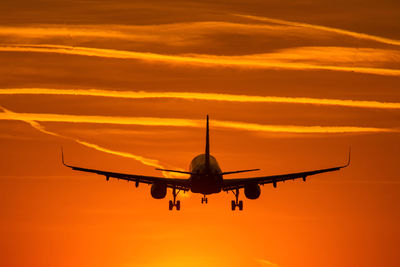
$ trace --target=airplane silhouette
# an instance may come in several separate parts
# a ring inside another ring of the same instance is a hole
[[[203,195],[201,203],[208,203],[207,195],[221,192],[222,191],[232,191],[235,197],[231,202],[231,209],[235,210],[237,206],[239,210],[243,210],[243,201],[239,199],[239,189],[244,188],[244,193],[247,199],[255,199],[259,198],[261,192],[260,185],[271,184],[276,188],[278,182],[282,182],[288,180],[293,180],[301,178],[305,182],[307,176],[318,174],[326,172],[336,171],[348,166],[350,163],[350,149],[347,163],[344,165],[330,168],[301,172],[277,175],[234,179],[224,179],[223,176],[231,174],[255,171],[260,169],[253,169],[223,172],[221,170],[216,159],[210,154],[209,133],[209,117],[207,114],[205,153],[195,157],[191,162],[189,171],[183,171],[163,169],[156,169],[162,171],[188,174],[191,176],[187,179],[178,179],[148,176],[111,172],[68,165],[64,161],[64,156],[62,150],[62,164],[77,171],[89,172],[105,176],[107,181],[111,178],[121,179],[134,182],[137,188],[140,183],[151,184],[151,196],[156,199],[162,199],[166,197],[167,192],[167,188],[171,188],[173,199],[169,201],[169,210],[173,209],[180,210],[180,201],[176,199],[179,193],[189,191]]]

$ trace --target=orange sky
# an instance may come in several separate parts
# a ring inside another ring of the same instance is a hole
[[[0,2],[0,209],[0,257],[4,266],[83,266],[87,267],[168,266],[398,266],[400,189],[399,163],[400,73],[400,4],[395,1],[168,1],[89,1],[43,0],[37,1],[5,1]],[[104,177],[71,171],[60,164],[60,145],[64,147],[67,163],[112,171],[158,176],[167,175],[153,169],[161,167],[187,170],[191,159],[204,150],[205,114],[211,114],[211,152],[217,159],[223,171],[261,167],[260,176],[328,167],[345,163],[348,147],[352,146],[352,165],[342,171],[310,177],[306,183],[299,181],[282,183],[275,189],[269,185],[264,186],[259,200],[244,199],[244,212],[230,211],[231,192],[211,195],[207,205],[200,204],[201,196],[192,194],[180,196],[183,210],[171,212],[167,208],[171,193],[163,200],[151,199],[149,186],[117,181],[105,181]]]

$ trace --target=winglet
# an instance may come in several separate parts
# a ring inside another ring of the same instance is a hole
[[[351,147],[349,147],[348,160],[346,164],[341,167],[343,168],[349,166],[351,161]]]
[[[65,165],[63,150],[63,148],[61,145],[61,154],[62,164],[65,166],[69,167],[66,163]]]
[[[346,166],[350,165],[351,159],[351,147],[349,147],[349,152],[347,165]]]

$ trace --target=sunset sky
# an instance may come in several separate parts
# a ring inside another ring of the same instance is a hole
[[[391,0],[288,1],[276,0],[221,1],[35,0],[1,0],[0,5],[0,255],[2,266],[62,267],[195,266],[269,266],[278,267],[398,266],[400,235],[400,2]],[[241,194],[245,210],[232,212],[229,206],[234,194],[221,193],[209,196],[207,205],[201,205],[201,195],[189,193],[180,196],[182,211],[168,211],[168,202],[172,194],[161,200],[151,199],[150,186],[105,179],[98,175],[75,172],[61,165],[60,146],[64,148],[65,160],[73,165],[110,171],[157,176],[169,176],[154,168],[188,169],[191,159],[205,150],[205,118],[208,113],[210,117],[211,154],[216,157],[223,171],[260,168],[258,173],[233,175],[228,178],[279,174],[324,168],[345,164],[349,146],[352,150],[351,166],[340,171],[309,177],[306,182],[296,181],[264,186],[259,200],[248,200]]]

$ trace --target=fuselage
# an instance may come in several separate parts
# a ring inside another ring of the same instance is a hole
[[[222,173],[217,161],[213,156],[209,155],[209,162],[208,167],[206,161],[206,154],[200,154],[193,159],[190,164],[190,172],[192,173],[190,177],[191,191],[195,193],[200,193],[205,195],[210,194],[217,193],[221,192],[223,180]]]

